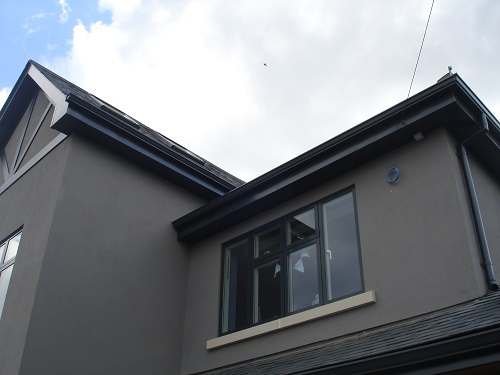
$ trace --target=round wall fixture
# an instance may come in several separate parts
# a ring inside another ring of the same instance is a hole
[[[397,182],[400,176],[400,171],[397,167],[393,166],[388,172],[386,176],[386,179],[388,183],[393,184]]]

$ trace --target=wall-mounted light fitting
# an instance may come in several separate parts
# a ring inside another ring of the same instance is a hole
[[[418,142],[423,140],[425,138],[423,134],[424,133],[418,132],[413,135],[414,139]]]

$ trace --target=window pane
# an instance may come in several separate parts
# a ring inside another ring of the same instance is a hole
[[[228,246],[225,251],[225,264],[223,294],[223,305],[222,332],[231,331],[245,327],[249,321],[247,317],[249,313],[248,302],[249,292],[248,273],[249,269],[248,262],[248,241],[246,239],[235,244]]]
[[[2,314],[8,287],[11,276],[13,265],[12,265],[4,269],[0,274],[0,319]]]
[[[348,193],[322,205],[322,209],[324,228],[324,244],[325,254],[324,254],[326,273],[326,281],[327,296],[328,300],[336,299],[346,295],[361,291],[362,287],[359,252],[356,223],[354,208],[353,193]]]
[[[3,257],[6,244],[5,243],[0,245],[0,266],[1,264],[2,262],[3,264]]]
[[[4,262],[5,262],[12,258],[16,256],[18,250],[19,244],[21,237],[22,232],[20,232],[14,237],[9,240],[6,254]]]
[[[282,276],[280,260],[278,259],[259,267],[254,270],[254,323],[266,321],[281,317],[281,274]]]
[[[301,240],[315,234],[316,230],[315,218],[314,209],[305,212],[297,215],[287,221],[287,244],[291,244]]]
[[[289,308],[291,312],[307,308],[319,304],[319,287],[318,272],[317,249],[315,244],[289,254],[288,268],[289,282]]]
[[[279,225],[276,225],[255,235],[255,258],[265,255],[271,254],[280,251],[280,229]]]

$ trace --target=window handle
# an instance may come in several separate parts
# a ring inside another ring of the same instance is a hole
[[[328,252],[329,258],[331,261],[332,259],[332,254],[331,250],[326,250],[327,254]]]

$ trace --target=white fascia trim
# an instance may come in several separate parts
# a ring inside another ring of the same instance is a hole
[[[223,336],[208,340],[206,344],[206,350],[214,349],[231,344],[294,326],[343,312],[366,305],[372,304],[376,302],[375,291],[369,291],[334,302],[296,314],[288,316],[266,323]]]
[[[35,66],[31,65],[28,71],[28,74],[35,82],[40,88],[47,96],[50,101],[54,104],[55,109],[51,123],[51,125],[58,121],[67,111],[68,106],[68,102],[66,100],[66,95],[62,92],[47,79]]]

